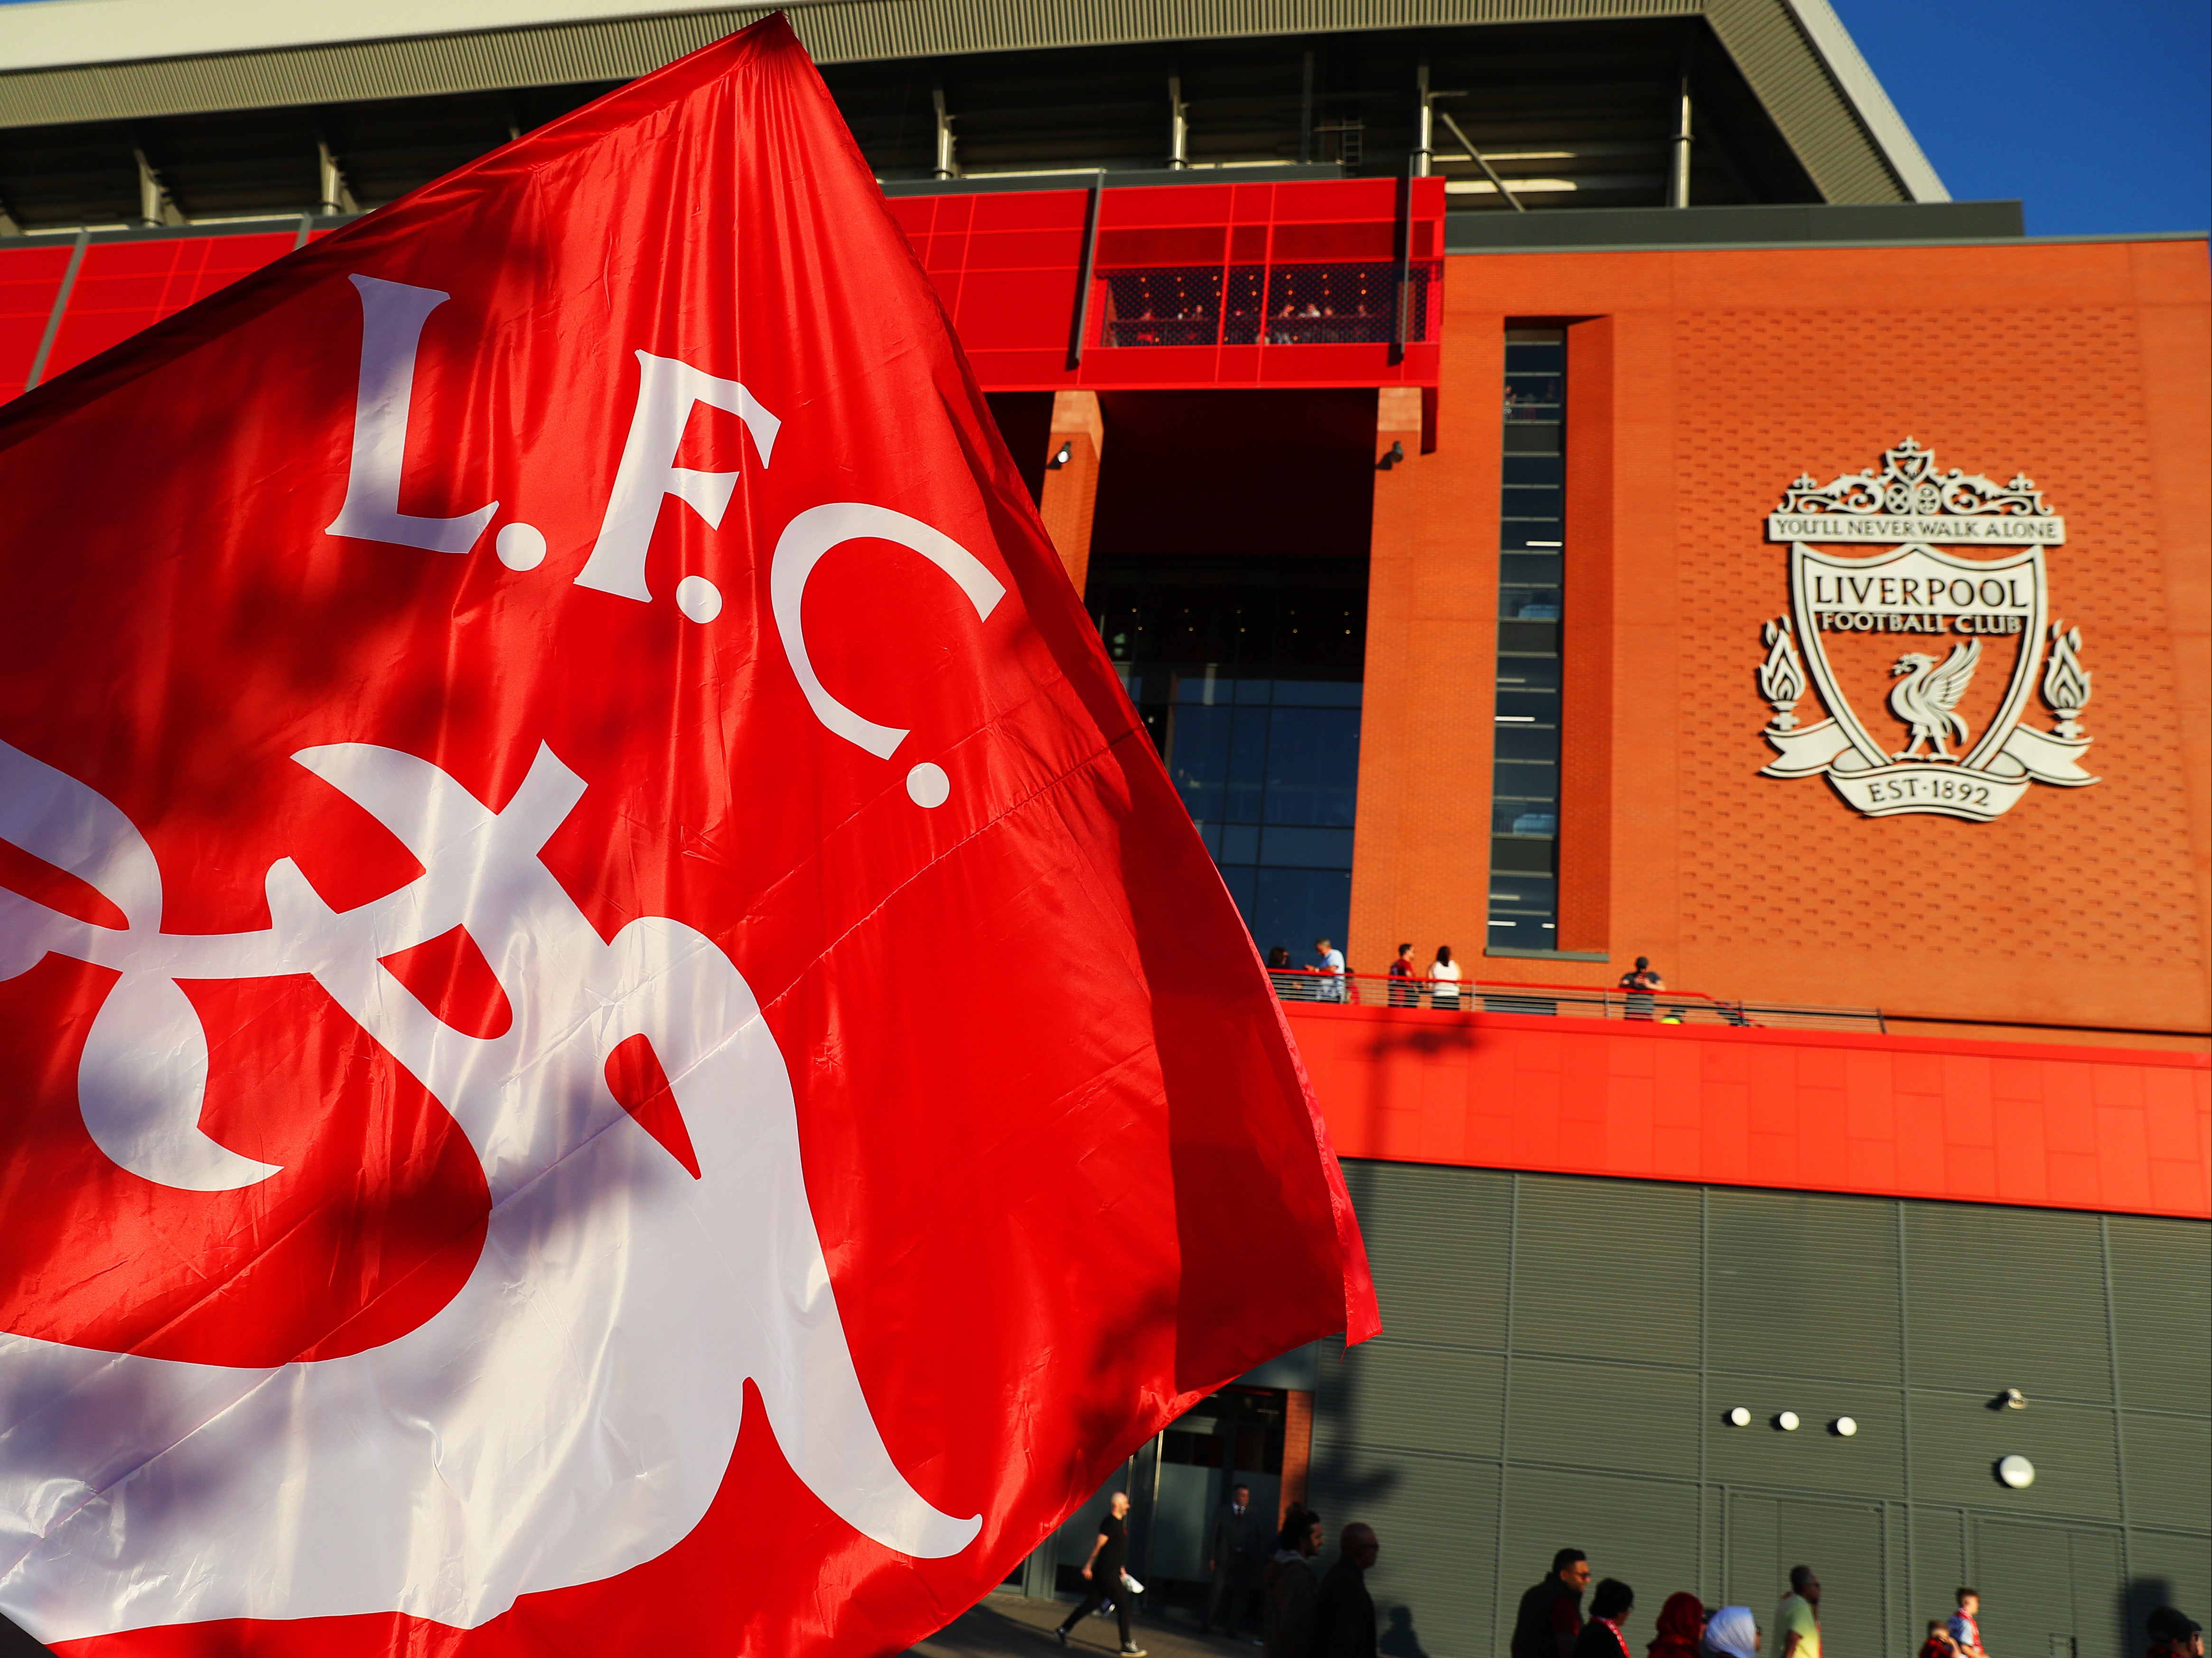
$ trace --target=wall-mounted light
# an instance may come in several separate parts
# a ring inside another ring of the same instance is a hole
[[[1801,1424],[1800,1418],[1796,1412],[1785,1410],[1778,1413],[1774,1418],[1774,1425],[1782,1431],[1796,1431]]]
[[[1060,470],[1072,459],[1072,440],[1064,442],[1047,462],[1047,470]]]
[[[2033,1485],[2036,1477],[2035,1467],[2027,1458],[2016,1455],[2008,1455],[1999,1460],[1995,1467],[1996,1475],[2001,1483],[2011,1489],[2024,1489]]]
[[[1832,1432],[1838,1436],[1848,1437],[1855,1436],[1858,1430],[1858,1425],[1854,1418],[1849,1416],[1838,1416],[1831,1424]]]
[[[1389,471],[1406,459],[1401,442],[1394,440],[1391,448],[1376,462],[1376,471]]]
[[[1732,1408],[1727,1412],[1725,1419],[1730,1425],[1740,1428],[1749,1425],[1753,1418],[1752,1414],[1747,1408],[1740,1406]]]

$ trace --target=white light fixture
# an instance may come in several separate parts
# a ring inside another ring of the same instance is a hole
[[[2026,1408],[2029,1401],[2018,1388],[2008,1388],[2001,1396],[2006,1408],[2018,1410]]]
[[[1849,1416],[1838,1416],[1832,1424],[1833,1432],[1839,1436],[1848,1437],[1855,1436],[1858,1430],[1858,1425],[1854,1418]]]
[[[1800,1418],[1796,1412],[1786,1410],[1778,1413],[1774,1419],[1776,1427],[1784,1431],[1796,1431],[1800,1425]]]
[[[1748,1425],[1752,1420],[1752,1414],[1747,1408],[1740,1406],[1732,1408],[1727,1412],[1725,1419],[1730,1425],[1740,1428]]]
[[[2008,1487],[2014,1490],[2024,1489],[2033,1485],[2036,1477],[2035,1467],[2027,1458],[2015,1455],[2008,1455],[2001,1459],[1996,1465],[1996,1472],[2000,1481]]]

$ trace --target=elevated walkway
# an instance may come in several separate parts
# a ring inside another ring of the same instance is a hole
[[[2212,1063],[2198,1054],[1899,1036],[1879,1029],[1739,1023],[1705,1011],[1696,1023],[1662,1023],[1666,1010],[1698,1000],[1661,992],[1652,1017],[1584,1017],[1288,1000],[1283,1004],[1340,1156],[1356,1158],[2204,1218],[2212,1216]],[[1627,999],[1583,990],[1601,1014]]]

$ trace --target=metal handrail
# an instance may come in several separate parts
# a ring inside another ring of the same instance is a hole
[[[1451,1017],[1474,1013],[1591,1017],[1676,1025],[1806,1029],[1887,1032],[1881,1010],[1833,1008],[1717,998],[1704,992],[1667,989],[1632,993],[1616,988],[1543,983],[1394,979],[1380,975],[1328,975],[1311,968],[1268,969],[1279,996],[1285,1001],[1403,1008]]]

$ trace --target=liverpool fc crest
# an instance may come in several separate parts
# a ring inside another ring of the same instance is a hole
[[[2033,781],[2075,788],[2097,781],[2080,763],[2091,743],[2079,725],[2092,680],[2080,663],[2081,630],[2049,617],[2045,551],[2065,542],[2064,523],[2024,475],[2001,485],[1984,477],[1937,471],[1934,455],[1910,438],[1885,453],[1881,470],[1846,475],[1825,486],[1801,476],[1767,522],[1768,540],[1790,543],[1790,614],[1765,623],[1758,684],[1773,713],[1764,735],[1778,756],[1761,774],[1787,779],[1824,774],[1846,801],[1870,817],[1922,811],[1987,822],[2011,809]],[[2036,689],[2057,718],[2048,732],[2026,723]],[[1796,706],[1811,689],[1829,717],[1801,725]],[[1885,710],[1896,725],[1865,719],[1861,709]],[[1831,548],[1890,544],[1864,554]]]

